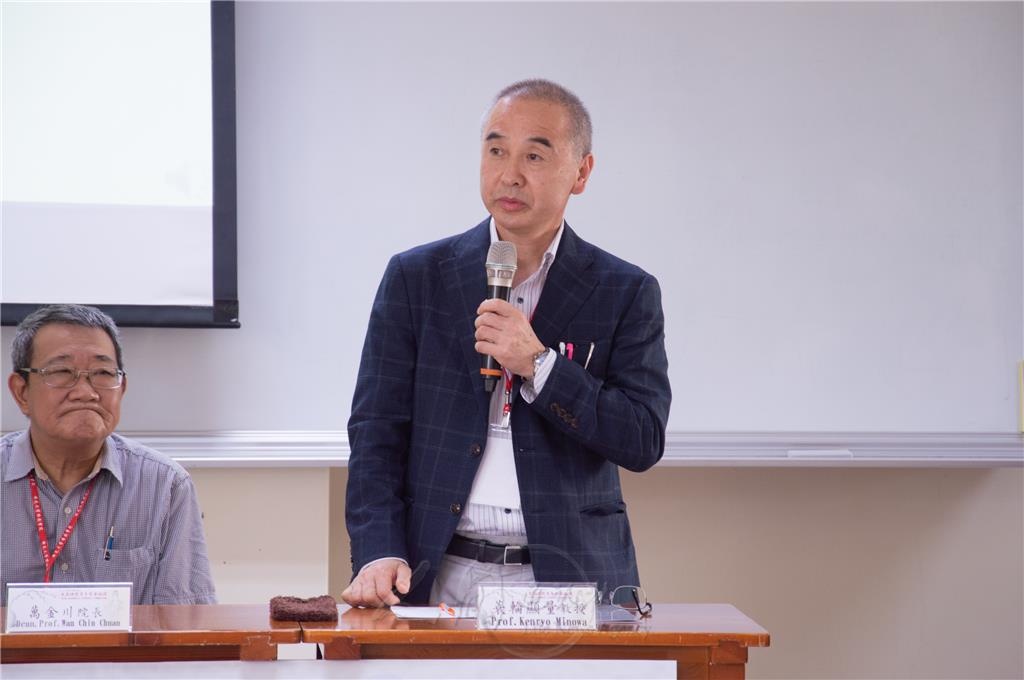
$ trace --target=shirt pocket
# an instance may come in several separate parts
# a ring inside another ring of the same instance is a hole
[[[156,551],[148,546],[130,549],[113,549],[109,551],[99,550],[97,559],[96,580],[110,582],[132,582],[137,593],[133,593],[133,599],[137,599],[156,562]],[[110,556],[109,560],[105,558],[108,551]]]

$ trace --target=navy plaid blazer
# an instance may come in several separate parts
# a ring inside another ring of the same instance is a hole
[[[535,576],[540,581],[595,581],[604,592],[619,585],[639,585],[634,547],[620,487],[618,467],[640,472],[653,466],[663,454],[670,399],[660,288],[654,276],[581,240],[567,225],[531,323],[544,346],[556,347],[561,340],[585,349],[596,343],[588,368],[584,369],[587,351],[579,349],[572,360],[560,355],[536,401],[528,405],[514,388],[512,437],[523,510]],[[480,376],[481,356],[474,349],[475,314],[487,291],[484,263],[490,243],[488,220],[467,232],[401,253],[390,260],[373,303],[348,425],[350,450],[346,511],[354,574],[368,562],[386,556],[402,557],[415,567],[425,560],[430,568],[406,599],[425,603],[471,488],[487,438],[490,397]]]

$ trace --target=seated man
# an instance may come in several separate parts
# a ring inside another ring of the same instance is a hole
[[[17,328],[12,347],[13,371],[8,381],[11,394],[29,421],[29,428],[0,438],[0,475],[2,479],[2,509],[0,587],[5,605],[8,582],[133,582],[133,604],[203,604],[216,602],[195,489],[187,472],[170,458],[114,433],[126,384],[119,333],[111,317],[94,308],[77,305],[52,305],[29,314]]]

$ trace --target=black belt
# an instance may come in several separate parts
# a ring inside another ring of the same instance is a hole
[[[475,560],[480,562],[507,565],[525,565],[530,563],[530,554],[528,546],[522,545],[507,545],[492,543],[485,540],[474,540],[455,534],[446,550],[448,554]]]

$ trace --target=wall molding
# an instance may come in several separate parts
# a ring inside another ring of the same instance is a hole
[[[728,467],[764,466],[769,467],[1024,467],[1024,433],[969,433],[779,432],[678,432],[668,432],[665,454],[659,466]],[[153,431],[122,432],[126,436],[138,440],[169,455],[187,467],[261,467],[268,466],[343,467],[347,465],[349,453],[347,434],[339,430],[157,432]]]

